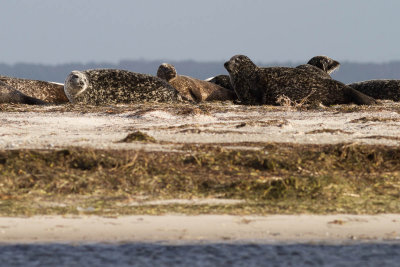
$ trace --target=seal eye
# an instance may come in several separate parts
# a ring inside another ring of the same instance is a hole
[[[74,74],[74,75],[71,76],[72,79],[78,79],[80,77],[78,76]]]

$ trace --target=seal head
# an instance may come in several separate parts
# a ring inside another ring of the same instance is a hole
[[[340,64],[338,61],[334,60],[333,59],[323,55],[319,56],[316,56],[310,59],[307,63],[308,64],[316,67],[320,69],[329,74],[331,74],[335,71],[339,69],[340,65]]]
[[[307,64],[303,64],[296,67],[296,68],[306,70],[320,76],[320,77],[325,78],[331,78],[330,74],[332,73],[339,68],[340,64],[339,62],[332,59],[326,56],[315,56],[309,60]]]
[[[80,71],[75,70],[70,73],[67,77],[64,84],[64,91],[68,99],[71,103],[74,103],[76,98],[87,90],[88,86],[89,86],[89,82],[88,78],[86,74]]]
[[[177,73],[175,68],[173,65],[166,63],[162,63],[159,67],[157,73],[157,77],[158,77],[167,81],[168,82],[177,77]]]

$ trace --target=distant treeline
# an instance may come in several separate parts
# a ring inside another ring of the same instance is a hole
[[[95,68],[111,68],[124,69],[136,72],[151,74],[155,75],[160,64],[165,61],[125,60],[117,64],[105,63],[95,63],[81,64],[77,63],[54,65],[33,64],[21,63],[12,65],[4,64],[0,64],[0,75],[40,80],[60,82],[63,83],[67,75],[73,70],[83,70]],[[375,63],[360,63],[342,62],[339,70],[332,75],[334,79],[347,83],[372,79],[400,79],[400,61],[379,64]],[[178,74],[186,75],[201,79],[205,79],[211,77],[221,74],[228,74],[223,66],[223,62],[207,62],[185,61],[167,61],[176,67]],[[302,63],[275,63],[265,64],[257,62],[258,66],[270,66],[274,65],[285,66],[295,66]]]

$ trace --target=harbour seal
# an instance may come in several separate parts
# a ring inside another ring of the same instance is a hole
[[[196,102],[209,101],[215,101],[234,100],[236,97],[235,93],[232,90],[228,90],[216,84],[186,76],[182,75],[178,75],[174,66],[168,63],[164,63],[159,66],[157,73],[158,77],[165,80],[178,90],[182,95]]]
[[[56,83],[43,81],[26,79],[4,76],[0,76],[0,81],[14,88],[20,92],[24,94],[33,98],[39,99],[46,102],[51,103],[57,104],[68,103],[68,99],[64,92],[64,88],[63,84]]]
[[[296,67],[297,68],[306,70],[322,77],[329,78],[331,78],[330,74],[331,74],[335,71],[340,67],[340,63],[338,61],[334,60],[333,59],[323,55],[321,56],[316,56],[310,59],[307,63],[308,64],[303,64]]]
[[[229,90],[234,91],[233,87],[231,84],[230,78],[229,75],[218,75],[214,77],[208,78],[206,81],[217,84],[218,85]]]
[[[380,79],[376,80],[370,80],[359,82],[347,84],[352,88],[365,94],[376,99],[400,101],[400,80],[384,79]]]
[[[279,97],[284,95],[294,101],[306,100],[306,103],[328,105],[354,103],[357,104],[376,104],[375,100],[336,80],[324,78],[312,72],[300,68],[276,67],[261,68],[256,66],[247,56],[241,55],[235,55],[223,65],[229,73],[233,87],[240,101],[245,104],[256,105],[265,104],[276,105]]]
[[[165,81],[152,75],[137,73],[125,70],[109,69],[92,69],[84,71],[72,71],[66,78],[64,86],[65,93],[71,103],[100,104],[132,103],[143,102],[181,102],[185,101],[178,91]]]
[[[12,87],[0,81],[0,104],[4,103],[21,104],[39,105],[43,105],[47,103],[43,101],[42,100],[31,97],[24,94]]]
[[[316,56],[312,58],[305,64],[300,65],[296,67],[302,69],[307,70],[314,73],[326,78],[331,78],[330,74],[337,70],[340,66],[339,62],[328,57],[323,55],[321,56]],[[232,85],[230,79],[229,75],[217,75],[217,76],[206,79],[206,81],[214,83],[220,86],[230,90],[234,90]]]

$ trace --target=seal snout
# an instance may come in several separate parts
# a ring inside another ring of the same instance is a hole
[[[228,61],[224,63],[224,66],[227,71],[230,71],[229,66],[229,61]]]

